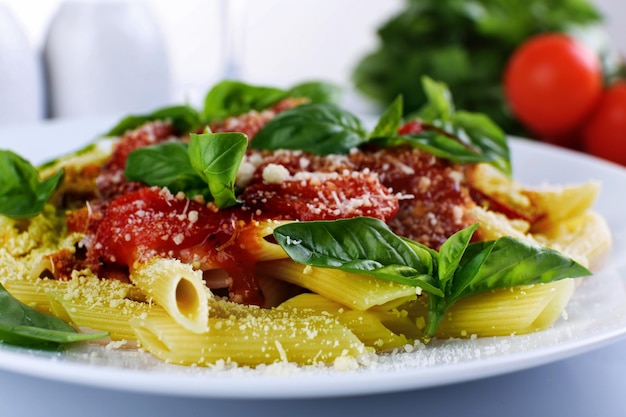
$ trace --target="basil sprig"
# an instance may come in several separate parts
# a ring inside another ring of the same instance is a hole
[[[166,187],[175,193],[181,191],[190,196],[201,195],[208,199],[212,199],[218,207],[228,207],[237,203],[235,192],[235,181],[237,172],[246,150],[248,141],[244,134],[235,132],[215,133],[207,132],[202,134],[190,134],[190,140],[189,145],[182,142],[166,142],[137,149],[130,153],[127,159],[124,175],[129,181],[139,181],[152,186]]]
[[[257,134],[251,143],[251,147],[264,150],[275,150],[280,149],[301,150],[321,155],[346,153],[351,149],[371,142],[383,147],[408,144],[424,150],[436,156],[461,164],[490,163],[506,174],[511,175],[510,153],[504,132],[497,127],[489,118],[481,114],[455,110],[451,94],[446,85],[424,76],[423,84],[428,100],[425,106],[411,118],[419,119],[425,128],[421,133],[400,135],[398,131],[403,122],[403,100],[400,95],[385,111],[369,134],[365,130],[360,120],[347,111],[329,103],[316,103],[299,106],[281,113],[267,123]]]
[[[12,151],[0,150],[0,214],[14,219],[32,217],[40,213],[47,202],[59,186],[64,176],[64,170],[59,170],[47,178],[40,180],[38,171],[32,164]]]
[[[296,85],[287,90],[271,87],[250,85],[239,81],[226,80],[217,84],[209,91],[205,97],[203,113],[204,121],[209,122],[226,119],[231,116],[236,116],[254,110],[265,110],[286,97],[306,97],[310,103],[335,103],[339,101],[340,90],[337,86],[328,83],[313,81]]]
[[[169,120],[172,124],[176,133],[183,134],[187,133],[202,125],[202,121],[200,115],[194,108],[187,105],[177,105],[158,109],[150,113],[141,115],[130,115],[125,117],[106,133],[102,136],[109,137],[122,135],[127,131],[132,130],[150,121],[161,120]]]
[[[322,155],[347,153],[350,149],[359,146],[367,141],[367,134],[360,120],[349,112],[335,105],[327,103],[315,103],[295,107],[280,113],[266,124],[255,136],[251,143],[252,148],[267,150],[287,149],[292,150],[300,150]]]
[[[418,287],[427,294],[429,299],[427,324],[425,330],[426,339],[434,336],[447,310],[460,299],[489,290],[515,286],[550,282],[566,278],[573,278],[590,275],[590,271],[573,260],[552,249],[528,241],[507,237],[487,242],[470,242],[478,224],[473,225],[454,234],[443,244],[438,252],[419,243],[397,236],[380,220],[364,217],[331,221],[296,222],[283,225],[275,229],[274,237],[291,259],[299,263],[318,267],[339,269],[348,272],[369,274],[378,278]]]
[[[206,191],[206,184],[191,164],[188,144],[183,142],[166,142],[137,149],[130,153],[127,159],[124,175],[129,181],[139,181],[152,186],[166,187],[171,191],[175,193],[182,191],[190,195],[203,195]]]
[[[209,191],[218,207],[228,207],[238,203],[235,194],[235,181],[238,170],[247,149],[248,141],[246,135],[239,133],[227,132],[225,133],[206,133],[202,135],[191,134],[189,148],[189,157],[191,165],[208,186]]]
[[[9,294],[4,287],[0,284],[0,341],[11,344],[28,347],[45,347],[52,348],[61,344],[100,339],[105,337],[109,334],[105,332],[89,333],[78,333],[73,327],[56,317],[41,313],[22,303]]]
[[[406,143],[426,151],[438,157],[462,164],[490,163],[507,175],[511,175],[510,152],[504,132],[486,116],[482,114],[455,110],[451,94],[446,85],[435,81],[428,77],[423,77],[422,82],[427,99],[427,103],[416,113],[408,118],[420,120],[425,128],[423,132],[399,136],[396,131],[402,119],[403,109],[403,102],[401,97],[395,100],[383,115],[370,137],[380,145],[385,146],[391,146]]]

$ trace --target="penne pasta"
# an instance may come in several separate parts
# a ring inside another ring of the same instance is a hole
[[[564,186],[545,186],[541,188],[526,189],[525,192],[533,202],[538,211],[544,213],[544,216],[537,222],[532,227],[533,232],[543,232],[561,223],[579,216],[590,210],[600,193],[600,184],[596,181],[591,181],[586,183]]]
[[[174,364],[207,366],[222,361],[239,365],[252,365],[288,362],[309,365],[321,363],[331,363],[340,358],[354,358],[369,351],[358,338],[332,316],[312,315],[299,312],[288,312],[275,309],[265,309],[241,306],[226,302],[213,301],[211,311],[215,313],[209,319],[209,330],[203,333],[194,333],[185,329],[168,316],[148,314],[144,317],[132,318],[130,322],[142,347],[161,359]]]
[[[258,261],[262,262],[287,258],[287,255],[280,246],[265,239],[266,237],[271,236],[275,228],[286,222],[283,221],[260,221],[257,228],[259,250]]]
[[[336,317],[338,321],[349,329],[367,346],[374,348],[379,352],[385,351],[404,346],[413,338],[417,336],[417,330],[414,323],[405,315],[388,311],[380,310],[357,311],[349,309],[345,306],[317,294],[305,293],[294,297],[281,304],[279,309],[309,311],[315,314],[330,314]]]
[[[153,300],[165,310],[180,325],[191,332],[200,333],[204,332],[208,329],[207,324],[209,313],[208,303],[209,291],[204,285],[201,271],[194,270],[189,264],[185,264],[175,259],[153,258],[145,263],[139,264],[131,271],[130,278],[133,283],[144,292],[149,300]]]
[[[10,279],[3,281],[3,285],[8,292],[19,301],[43,313],[52,313],[52,309],[48,293],[49,291],[61,288],[64,283],[46,279],[42,280],[26,279]]]
[[[289,260],[277,261],[260,264],[258,268],[258,275],[272,277],[286,281],[317,293],[355,310],[365,310],[374,306],[381,305],[399,299],[404,301],[416,297],[416,288],[409,286],[382,280],[366,275],[348,273],[335,269],[318,268],[297,264]]]
[[[612,244],[612,239],[609,227],[605,219],[595,212],[589,211],[584,214],[558,223],[544,233],[534,235],[534,238],[540,243],[554,248],[566,254],[591,269],[598,267],[609,250]]]
[[[158,306],[126,299],[111,300],[107,303],[88,303],[80,299],[66,299],[62,293],[52,292],[49,294],[51,309],[53,314],[79,327],[89,328],[108,332],[111,340],[136,340],[136,335],[130,324],[130,320],[135,317],[140,317],[148,313],[155,315],[168,315],[165,311]]]
[[[524,334],[548,329],[562,315],[563,311],[575,289],[574,279],[566,279],[547,284],[539,284],[531,286],[505,288],[465,298],[457,302],[449,309],[445,319],[440,324],[436,336],[440,338],[476,336],[480,337],[497,336],[508,336],[518,334]],[[427,314],[427,301],[421,298],[409,307],[410,315],[416,319],[418,326],[425,321]]]

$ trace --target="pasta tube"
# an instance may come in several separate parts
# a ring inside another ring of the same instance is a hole
[[[256,272],[261,276],[268,276],[283,280],[310,290],[326,297],[352,309],[363,310],[399,299],[407,300],[416,297],[416,289],[413,287],[379,279],[363,274],[353,274],[334,269],[320,268],[301,265],[289,260],[279,260],[260,265]]]
[[[175,364],[208,366],[222,360],[226,362],[252,366],[282,362],[292,362],[309,365],[319,363],[329,363],[343,357],[355,357],[368,351],[360,340],[332,316],[313,315],[283,311],[276,309],[263,309],[251,306],[242,306],[220,301],[218,305],[213,303],[208,324],[209,330],[203,333],[194,333],[182,327],[168,316],[156,315],[150,313],[146,316],[133,318],[129,321],[142,347],[159,358]]]
[[[392,312],[371,310],[363,311],[350,310],[342,305],[319,295],[310,293],[306,293],[294,297],[281,304],[279,308],[287,310],[293,309],[298,310],[310,311],[316,314],[330,314],[334,316],[349,329],[367,346],[373,347],[378,351],[384,351],[404,346],[408,343],[407,334],[396,332],[390,328],[401,329],[407,329],[410,336],[416,336],[417,328],[406,315],[398,314]],[[392,322],[398,322],[397,325],[391,324]]]
[[[49,297],[48,292],[63,285],[63,282],[50,280],[16,279],[10,279],[3,282],[5,289],[14,297],[21,302],[41,312],[51,314],[52,310]]]
[[[608,225],[605,219],[595,212],[589,211],[584,214],[560,223],[554,226],[545,233],[534,235],[536,240],[545,245],[550,246],[575,259],[582,264],[592,269],[600,264],[604,256],[609,250],[612,244],[612,236]]]
[[[66,299],[61,293],[53,292],[49,295],[52,314],[57,316],[79,327],[85,327],[108,332],[111,340],[135,340],[136,336],[129,323],[131,318],[143,315],[150,311],[154,314],[167,315],[165,311],[158,306],[126,299],[111,300],[107,303],[90,304],[80,299]]]
[[[282,221],[263,221],[258,223],[257,232],[259,237],[258,241],[259,251],[258,261],[269,261],[287,258],[287,255],[280,245],[270,242],[264,238],[272,234],[275,228],[286,222]]]
[[[462,299],[457,302],[449,309],[445,319],[440,323],[436,336],[440,338],[455,337],[469,337],[473,335],[480,337],[495,336],[505,336],[530,333],[547,329],[562,315],[563,311],[575,289],[574,279],[565,279],[547,284],[506,288],[480,294]],[[427,314],[427,301],[420,299],[413,304],[410,314],[416,317],[417,323],[423,323]]]
[[[194,270],[189,264],[185,264],[176,259],[154,258],[145,263],[136,265],[130,273],[130,280],[147,296],[149,300],[153,300],[165,310],[180,325],[191,332],[200,333],[207,331],[209,311],[208,304],[209,291],[203,283],[201,271]]]

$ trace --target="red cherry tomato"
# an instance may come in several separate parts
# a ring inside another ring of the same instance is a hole
[[[619,81],[607,88],[601,98],[584,127],[582,133],[584,150],[593,155],[615,162],[619,164],[626,165],[626,81]]]
[[[578,41],[563,34],[554,33],[538,35],[525,42],[514,52],[505,69],[504,76],[504,88],[506,99],[516,117],[533,133],[542,139],[564,145],[574,145],[566,142],[576,136],[569,136],[582,122],[600,97],[603,86],[602,68],[600,60],[594,52]]]

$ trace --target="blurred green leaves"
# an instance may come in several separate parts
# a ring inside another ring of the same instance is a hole
[[[420,108],[427,101],[421,86],[421,76],[427,75],[447,84],[452,92],[457,106],[469,111],[485,113],[508,133],[522,134],[521,127],[511,116],[505,104],[501,84],[502,72],[510,55],[519,44],[534,34],[550,31],[578,31],[594,28],[602,21],[602,16],[588,0],[407,0],[405,9],[385,23],[378,29],[379,47],[361,60],[356,66],[353,75],[354,86],[366,96],[383,106],[390,104],[399,94],[405,98],[405,113],[409,114]]]

